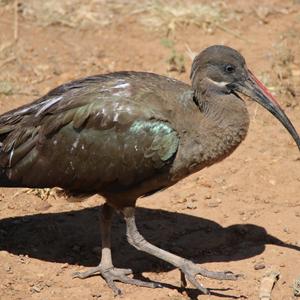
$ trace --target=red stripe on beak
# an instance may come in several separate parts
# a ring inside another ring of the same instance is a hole
[[[259,80],[257,78],[248,68],[248,71],[252,80],[259,86],[265,95],[266,96],[268,97],[270,101],[272,101],[275,105],[280,106],[279,104],[271,93],[265,85]]]

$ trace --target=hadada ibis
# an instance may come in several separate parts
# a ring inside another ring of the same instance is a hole
[[[244,96],[257,102],[272,113],[289,132],[300,150],[300,137],[284,112],[267,89],[249,70],[242,55],[237,51],[226,46],[214,45],[201,52],[193,61],[190,76],[192,85],[170,78],[147,72],[119,72],[88,77],[61,85],[36,101],[0,115],[0,187],[22,187],[43,188],[60,187],[73,193],[101,194],[106,200],[101,215],[102,258],[99,265],[85,272],[73,274],[79,278],[86,278],[97,273],[101,274],[115,294],[122,292],[116,286],[115,281],[146,287],[160,287],[157,283],[138,280],[128,276],[132,270],[115,268],[112,261],[111,250],[111,221],[114,209],[118,211],[125,217],[128,242],[136,248],[172,264],[181,271],[183,282],[188,281],[203,293],[210,292],[195,277],[199,275],[220,280],[235,280],[239,276],[229,272],[219,272],[209,271],[184,258],[161,249],[145,240],[136,227],[135,216],[136,199],[170,186],[189,175],[222,160],[233,152],[246,136],[248,130],[249,118]]]

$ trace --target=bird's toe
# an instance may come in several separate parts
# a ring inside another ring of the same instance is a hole
[[[198,267],[198,271],[197,274],[210,278],[220,280],[236,280],[242,277],[244,276],[241,274],[234,274],[233,272],[229,271],[210,271],[206,269]]]
[[[100,264],[99,266],[91,268],[86,271],[82,272],[75,272],[72,274],[72,278],[78,278],[83,279],[87,278],[96,274],[102,274],[103,270],[103,269]]]
[[[116,281],[137,286],[152,288],[162,288],[162,285],[160,283],[148,281],[144,281],[132,278],[128,276],[133,273],[131,269],[123,269],[111,267],[109,268],[104,268],[100,265],[90,269],[84,272],[77,272],[73,273],[73,278],[77,278],[84,279],[97,274],[100,274],[104,279],[108,285],[112,290],[115,296],[122,295],[122,292],[115,284]]]
[[[117,268],[113,268],[108,270],[116,275],[116,276],[129,275],[133,273],[132,269],[125,269]]]
[[[209,290],[202,285],[195,276],[199,275],[209,278],[220,280],[236,280],[242,277],[245,277],[241,274],[234,274],[233,272],[229,271],[222,271],[224,272],[216,271],[210,271],[204,268],[202,268],[190,261],[185,260],[184,264],[180,267],[181,275],[181,284],[183,288],[187,285],[186,280],[190,282],[192,284],[204,294],[209,294]]]

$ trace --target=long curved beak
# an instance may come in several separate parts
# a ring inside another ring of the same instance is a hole
[[[296,130],[291,122],[278,103],[267,88],[263,84],[263,83],[258,80],[250,70],[248,70],[249,77],[243,82],[240,82],[235,85],[235,91],[239,92],[251,98],[257,102],[273,114],[283,125],[288,131],[291,135],[295,141],[300,151],[300,138]]]

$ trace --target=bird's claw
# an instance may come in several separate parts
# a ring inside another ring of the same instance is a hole
[[[127,276],[133,273],[131,269],[121,269],[112,267],[108,268],[104,268],[100,265],[85,272],[77,272],[73,273],[73,278],[77,278],[84,279],[89,277],[98,273],[104,278],[110,288],[113,290],[114,296],[122,295],[122,291],[115,285],[115,281],[123,282],[124,283],[133,285],[146,287],[151,288],[162,288],[161,284],[154,282],[149,282],[136,279]]]
[[[115,273],[117,273],[120,275],[129,275],[133,273],[131,269],[121,269],[112,267],[108,268],[105,268],[100,265],[97,266],[92,268],[84,272],[74,272],[72,275],[73,278],[78,278],[83,279],[87,278],[96,274],[100,274],[102,275],[105,273],[112,271]]]
[[[196,278],[197,275],[201,275],[201,276],[219,280],[236,280],[245,277],[241,274],[234,274],[234,273],[230,271],[218,272],[214,271],[210,271],[206,269],[200,267],[190,261],[186,261],[180,269],[181,273],[181,285],[182,287],[186,287],[188,281],[192,284],[204,294],[209,294],[209,290],[202,285]]]

